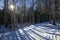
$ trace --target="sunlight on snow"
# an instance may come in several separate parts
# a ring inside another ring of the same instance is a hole
[[[54,33],[56,34],[60,34],[59,30],[58,32]]]
[[[36,25],[31,25],[28,27],[34,28],[35,26]]]
[[[31,26],[24,28],[24,30],[28,30],[34,28],[36,26],[32,25]]]
[[[40,35],[45,38],[53,39],[57,39],[55,37],[55,35],[46,33],[40,32],[32,29],[34,32]]]
[[[45,30],[49,28],[47,28],[42,26],[38,27],[33,26],[33,28],[29,27],[24,29],[24,30],[27,29],[26,32],[28,30],[29,36],[30,35],[35,38],[34,36],[37,34],[33,35],[35,34],[32,32],[29,32],[30,31],[32,30],[33,31],[38,34],[42,36],[43,37],[48,38],[54,40],[56,40],[58,37],[58,40],[60,39],[60,36],[59,36],[52,34],[48,34],[51,33],[59,34],[60,32],[59,32],[55,29],[51,29],[47,30]],[[32,29],[30,30],[28,29]],[[39,31],[38,32],[38,30],[39,30]]]
[[[22,29],[17,30],[23,35],[24,33]]]
[[[41,40],[41,37],[37,35],[30,31],[30,32],[27,33],[34,38],[36,40]]]
[[[16,34],[19,40],[21,40],[21,39],[17,31],[16,30]]]

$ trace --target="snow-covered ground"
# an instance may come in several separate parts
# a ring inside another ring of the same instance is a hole
[[[59,27],[60,29],[59,25],[54,25],[50,24],[47,22],[44,23],[32,25],[28,26],[30,27],[27,26],[23,29],[18,29],[18,30],[5,33],[0,34],[0,40],[60,40],[60,32]]]

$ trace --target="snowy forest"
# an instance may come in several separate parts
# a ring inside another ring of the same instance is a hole
[[[51,24],[51,20],[55,20],[55,21],[60,19],[60,9],[59,11],[60,7],[60,5],[59,7],[60,3],[59,5],[60,1],[58,0],[3,0],[3,5],[2,7],[0,4],[1,9],[0,7],[0,24],[5,24],[6,25],[10,24],[14,24],[14,21],[16,25],[17,24],[22,23],[23,24],[27,22],[32,23],[38,23],[43,22],[50,21]],[[1,2],[2,0],[0,0]]]
[[[0,34],[1,32],[0,36],[0,40],[60,40],[60,0],[0,0]]]

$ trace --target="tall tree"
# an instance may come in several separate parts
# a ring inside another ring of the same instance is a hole
[[[8,23],[7,12],[8,14],[8,0],[4,0],[4,6],[5,18],[5,25],[9,24]]]
[[[26,10],[26,0],[22,0],[24,1],[23,4],[24,2],[23,6],[24,18],[24,23],[25,23],[27,18],[26,17],[26,13],[27,15]]]
[[[41,6],[42,0],[37,0],[37,19],[38,17],[37,22],[40,22],[40,18],[41,10]]]
[[[50,24],[52,20],[52,16],[51,5],[52,5],[51,2],[53,1],[49,0],[48,1],[48,8],[49,18],[49,22]]]
[[[53,25],[56,25],[56,16],[58,9],[58,0],[54,0],[54,8],[53,19]]]
[[[35,22],[34,15],[34,0],[32,0],[32,18],[33,16],[32,20],[33,24]]]

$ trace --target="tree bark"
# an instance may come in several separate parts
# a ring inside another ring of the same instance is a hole
[[[8,0],[4,0],[4,7],[5,19],[4,17],[5,22],[5,26],[9,25],[8,24],[8,20],[7,16],[8,10]]]

